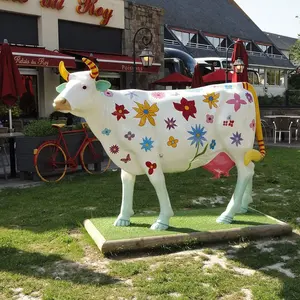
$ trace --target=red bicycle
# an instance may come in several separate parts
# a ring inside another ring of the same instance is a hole
[[[52,124],[52,126],[58,129],[58,138],[55,140],[45,142],[36,149],[34,149],[34,166],[39,177],[46,182],[58,182],[66,175],[67,170],[76,171],[79,165],[79,160],[83,169],[90,174],[99,173],[103,173],[108,169],[111,161],[108,157],[108,163],[104,163],[103,154],[103,149],[101,144],[95,136],[89,137],[89,133],[87,130],[87,123],[82,124],[83,129],[68,131],[61,131],[65,124]],[[84,137],[82,142],[74,155],[71,155],[64,135],[75,134],[73,133],[83,132]]]

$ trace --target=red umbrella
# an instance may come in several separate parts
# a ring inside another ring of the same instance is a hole
[[[204,84],[207,85],[215,83],[225,83],[226,74],[226,70],[224,69],[219,69],[206,75],[202,77]],[[232,81],[232,72],[229,71],[228,74],[228,81]]]
[[[194,73],[192,79],[192,83],[191,87],[194,88],[200,87],[204,85],[201,72],[200,67],[199,63],[198,65],[197,63],[194,69]]]
[[[175,73],[170,74],[167,76],[152,83],[153,84],[167,86],[187,86],[191,85],[192,79],[179,73],[175,72]]]
[[[239,73],[234,72],[232,79],[232,82],[248,82],[248,73],[247,69],[248,65],[248,55],[243,43],[241,40],[239,40],[235,43],[234,48],[234,50],[232,54],[232,58],[231,59],[233,64],[238,58],[239,58],[243,60],[245,66],[244,67],[243,73]]]
[[[9,45],[5,39],[3,44],[2,44],[0,56],[0,100],[5,104],[9,106],[13,106],[16,102],[18,98],[25,92],[24,86],[17,66],[15,62]],[[10,129],[11,127],[11,112],[10,110]]]

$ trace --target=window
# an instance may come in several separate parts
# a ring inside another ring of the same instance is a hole
[[[172,30],[172,31],[176,36],[182,43],[182,44],[186,46],[187,45],[191,42],[197,44],[198,42],[198,35],[197,33],[193,33],[185,32],[177,30]]]
[[[270,85],[275,85],[279,86],[284,84],[284,76],[282,71],[274,69],[267,69],[267,83]],[[282,82],[283,84],[280,83]],[[282,76],[281,74],[282,72]]]
[[[260,83],[259,77],[259,73],[255,70],[248,70],[248,80],[250,84],[259,85]]]
[[[261,49],[264,53],[267,49],[269,47],[267,46],[262,44],[258,44],[258,45]]]
[[[221,44],[224,39],[224,38],[210,36],[206,36],[206,37],[215,48],[216,48]]]

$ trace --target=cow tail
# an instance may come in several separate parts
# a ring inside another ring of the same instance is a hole
[[[244,157],[244,162],[246,166],[252,161],[257,162],[261,160],[265,157],[266,153],[265,147],[261,122],[259,105],[258,98],[256,92],[254,88],[251,84],[247,83],[244,82],[243,85],[245,89],[246,89],[252,94],[255,106],[256,122],[256,136],[259,148],[259,151],[254,149],[248,150]]]

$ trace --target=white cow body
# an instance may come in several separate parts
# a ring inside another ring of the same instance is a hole
[[[238,180],[235,192],[225,212],[219,217],[218,222],[230,223],[234,215],[240,210],[247,211],[248,205],[252,200],[252,179],[254,172],[254,165],[251,160],[259,160],[263,156],[264,151],[262,146],[262,154],[253,149],[255,134],[255,124],[257,120],[261,131],[259,115],[255,106],[257,99],[255,92],[252,86],[241,83],[226,85],[218,85],[188,90],[154,91],[129,90],[115,91],[107,89],[110,83],[102,81],[96,82],[89,77],[89,72],[77,72],[66,77],[69,82],[57,88],[60,94],[55,100],[54,104],[58,110],[67,111],[84,118],[95,135],[101,142],[106,152],[115,164],[123,170],[121,175],[123,188],[121,213],[114,224],[118,226],[128,226],[133,213],[132,202],[135,179],[136,175],[146,174],[156,190],[160,203],[161,211],[157,221],[150,228],[162,230],[168,228],[169,220],[173,213],[165,184],[164,173],[182,172],[208,164],[215,159],[221,153],[226,153],[236,165],[238,170]]]

